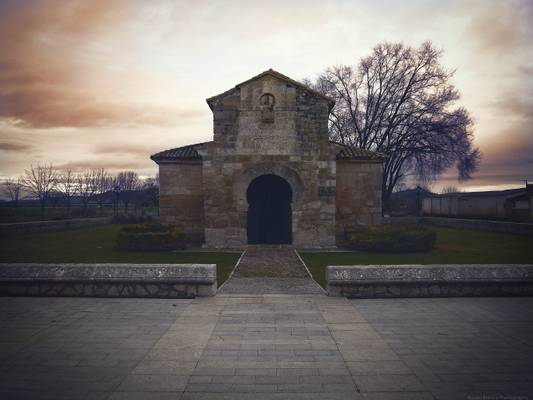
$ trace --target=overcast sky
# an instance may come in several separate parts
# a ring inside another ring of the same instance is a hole
[[[111,0],[49,1],[0,0],[0,178],[20,175],[32,163],[52,163],[59,167],[85,168],[104,166],[112,172],[131,168],[143,175],[154,175],[157,167],[148,156],[160,150],[212,139],[212,116],[205,100],[269,68],[273,68],[295,79],[314,78],[327,67],[336,64],[355,64],[380,41],[401,41],[414,47],[428,39],[444,52],[443,65],[456,71],[453,81],[462,94],[461,102],[471,113],[475,122],[475,138],[485,158],[474,180],[461,185],[469,190],[523,186],[524,179],[533,179],[533,1],[438,1],[423,0],[409,1],[211,1],[115,1]],[[455,184],[454,173],[445,176],[440,185]]]

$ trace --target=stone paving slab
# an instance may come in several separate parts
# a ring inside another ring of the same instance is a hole
[[[486,398],[529,398],[533,392],[533,298],[484,298],[349,300],[318,295],[257,295],[221,295],[193,300],[48,298],[1,298],[0,304],[0,399],[7,399],[255,399],[349,399],[444,400]]]

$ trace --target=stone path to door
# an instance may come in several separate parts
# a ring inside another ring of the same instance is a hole
[[[429,400],[530,399],[533,392],[533,298],[467,298],[352,300],[316,295],[220,295],[210,298],[178,299],[16,298],[0,298],[0,399],[5,400],[81,399],[86,400],[242,400],[246,399],[263,400]]]
[[[219,294],[319,294],[324,293],[321,287],[313,280],[292,246],[274,245],[249,245],[229,280],[220,287]]]

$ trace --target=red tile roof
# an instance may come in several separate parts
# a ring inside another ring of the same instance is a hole
[[[166,150],[155,154],[150,157],[155,162],[161,161],[174,160],[201,160],[201,157],[197,150],[209,142],[202,142],[204,143],[199,143],[180,147]]]

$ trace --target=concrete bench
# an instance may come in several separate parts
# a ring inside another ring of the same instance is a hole
[[[329,296],[341,296],[354,298],[431,297],[482,296],[533,296],[533,265],[523,264],[464,264],[438,265],[364,265],[342,266],[327,266],[326,273],[327,291]]]
[[[0,296],[59,296],[82,297],[141,297],[164,298],[185,298],[215,296],[217,287],[215,264],[46,264],[15,263],[11,264],[0,264]]]

